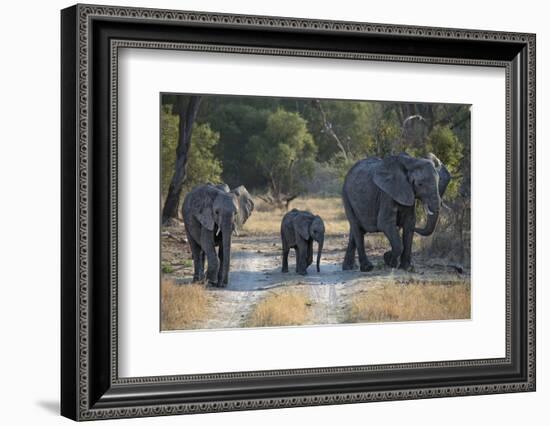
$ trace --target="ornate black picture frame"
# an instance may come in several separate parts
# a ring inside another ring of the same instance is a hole
[[[83,420],[255,409],[527,391],[535,391],[535,35],[517,33],[344,22],[86,5],[76,5],[61,12],[62,88],[62,267],[61,300],[62,339],[61,414],[75,420]],[[119,378],[117,363],[117,126],[117,52],[120,47],[191,50],[351,59],[502,67],[506,72],[506,178],[506,271],[506,354],[505,358],[421,363],[354,366],[328,366],[324,368],[174,376]]]

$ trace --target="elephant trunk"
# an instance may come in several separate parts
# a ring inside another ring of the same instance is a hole
[[[320,272],[320,261],[323,247],[324,239],[320,239],[318,242],[318,250],[316,264],[317,272]]]
[[[434,231],[438,220],[441,202],[439,197],[437,197],[437,201],[433,202],[423,203],[426,210],[427,215],[427,219],[426,224],[424,228],[415,228],[415,232],[423,236],[430,236]]]
[[[222,282],[218,283],[219,287],[227,284],[228,280],[229,269],[230,263],[231,242],[233,227],[231,220],[228,220],[223,222],[221,227],[222,231],[222,242],[223,258],[221,268],[222,268],[222,272],[221,276]]]

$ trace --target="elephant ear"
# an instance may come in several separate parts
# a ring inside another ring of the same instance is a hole
[[[212,185],[206,184],[197,187],[190,193],[188,194],[189,200],[189,212],[194,218],[200,222],[201,226],[211,231],[214,231],[214,219],[212,206],[215,198],[221,191]]]
[[[203,206],[195,215],[196,219],[200,222],[202,226],[210,231],[214,231],[214,221],[212,208],[209,206]]]
[[[313,219],[304,215],[297,215],[297,216],[294,221],[294,226],[295,232],[299,235],[305,240],[308,240],[310,237],[310,227],[312,220]]]
[[[439,175],[439,186],[438,188],[440,197],[442,197],[445,192],[448,185],[451,179],[451,174],[445,166],[433,153],[428,153],[428,159],[431,160],[435,168]]]
[[[325,232],[324,223],[322,219],[319,215],[315,215],[312,223],[312,227],[315,226],[315,228],[323,232],[323,233]]]
[[[393,156],[385,158],[375,172],[373,178],[374,183],[383,191],[398,203],[407,206],[413,206],[415,202],[415,195],[411,183],[408,181],[406,171],[409,164],[412,168],[414,159],[405,154],[401,154],[399,157]]]
[[[230,192],[230,189],[228,185],[224,183],[216,184],[209,183],[209,185],[213,186],[218,189],[222,190],[224,192]]]
[[[252,198],[245,187],[241,185],[230,191],[237,196],[238,202],[238,216],[237,220],[239,226],[243,226],[252,213],[254,207],[254,203],[252,200]]]
[[[449,183],[451,179],[451,175],[446,167],[442,164],[440,170],[438,171],[439,175],[439,191],[440,197],[444,197],[443,196]]]

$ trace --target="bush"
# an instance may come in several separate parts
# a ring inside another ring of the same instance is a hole
[[[262,133],[253,135],[249,138],[249,144],[251,151],[263,175],[263,179],[269,182],[269,189],[274,198],[279,199],[280,194],[290,194],[303,191],[303,180],[312,176],[317,148],[313,139],[307,128],[307,122],[297,113],[287,111],[283,109],[277,109],[268,116],[265,129]]]
[[[341,170],[329,163],[321,163],[315,162],[312,176],[310,181],[306,186],[306,192],[311,195],[316,195],[325,197],[328,196],[341,196],[342,188]]]
[[[198,184],[208,182],[217,183],[221,182],[222,164],[220,160],[214,156],[214,149],[218,143],[220,135],[212,130],[208,124],[194,124],[188,156],[184,186],[184,192],[188,191]],[[161,112],[161,189],[164,197],[167,193],[174,171],[178,141],[178,127],[179,119],[177,115],[172,114],[171,106],[163,105]]]
[[[442,209],[435,232],[429,237],[421,237],[420,242],[421,252],[431,257],[445,258],[451,261],[460,263],[464,266],[469,267],[470,263],[470,236],[469,209],[463,212],[467,216],[461,221],[460,213],[462,213],[458,208],[455,210]],[[463,230],[461,234],[461,222]],[[420,221],[417,220],[417,226]]]
[[[219,134],[211,130],[209,124],[195,124],[191,139],[192,139],[189,153],[184,190],[188,191],[197,185],[207,182],[216,183],[221,183],[222,163],[214,155],[214,149],[219,140]]]

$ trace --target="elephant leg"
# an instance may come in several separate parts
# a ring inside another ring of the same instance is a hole
[[[313,241],[311,238],[307,243],[307,267],[309,267],[313,262]]]
[[[383,256],[385,265],[387,266],[391,266],[392,258],[392,250],[389,250],[385,252]]]
[[[302,240],[303,241],[297,241],[296,252],[296,272],[301,275],[307,275],[307,242]]]
[[[203,280],[204,278],[205,263],[206,259],[205,253],[201,248],[200,257],[200,272],[201,278],[199,279]]]
[[[351,233],[353,236],[354,243],[356,247],[358,255],[360,267],[360,271],[365,272],[371,271],[374,267],[372,263],[368,259],[365,249],[364,240],[364,233],[357,223],[353,222],[351,224]]]
[[[355,269],[356,265],[355,264],[355,254],[356,248],[353,236],[352,237],[351,228],[350,230],[348,241],[348,243],[344,259],[342,269],[345,270],[351,270]]]
[[[386,252],[384,256],[385,263],[389,266],[393,268],[397,267],[398,261],[403,251],[403,244],[400,237],[398,227],[394,224],[389,224],[389,223],[380,227],[380,228],[388,239],[390,243],[392,248],[391,252]]]
[[[357,250],[361,272],[366,272],[371,271],[374,267],[370,261],[369,261],[365,251],[364,238],[365,231],[363,232],[346,196],[344,193],[343,200],[346,213],[350,226],[348,247],[347,248],[343,264],[343,270],[349,270],[355,268],[355,250]]]
[[[223,282],[223,269],[221,266],[223,263],[223,244],[220,244],[218,250],[218,254],[219,264],[220,266],[218,272],[218,283],[220,286]]]
[[[190,247],[193,261],[194,271],[193,278],[193,282],[201,281],[204,277],[204,274],[200,259],[201,257],[201,248],[199,244],[194,240],[187,231],[187,237]]]
[[[415,221],[415,216],[410,216],[412,217],[407,217],[403,225],[403,234],[402,238],[403,244],[403,250],[399,267],[401,269],[407,270],[411,268],[411,264],[412,246],[414,233]]]
[[[218,277],[219,263],[214,244],[214,237],[213,232],[203,228],[201,231],[201,246],[205,253],[207,259],[208,265],[206,276],[209,284],[214,285],[218,285]]]
[[[290,249],[288,245],[283,240],[282,259],[282,271],[283,273],[287,273],[288,271],[288,257]]]

